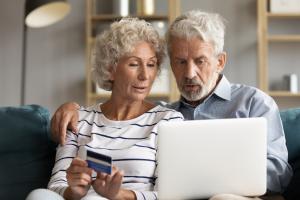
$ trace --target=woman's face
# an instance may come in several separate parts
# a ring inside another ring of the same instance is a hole
[[[136,44],[133,51],[129,54],[120,58],[116,68],[112,73],[112,77],[113,83],[112,93],[116,96],[120,96],[120,98],[129,100],[130,101],[140,101],[144,100],[149,93],[158,71],[157,59],[153,47],[149,43],[145,42],[141,42]]]

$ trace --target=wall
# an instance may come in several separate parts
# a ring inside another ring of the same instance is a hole
[[[27,41],[27,61],[26,94],[25,99],[27,104],[40,104],[48,108],[52,112],[62,103],[72,100],[84,105],[85,53],[85,1],[81,0],[69,0],[72,7],[71,13],[64,20],[46,28],[36,29],[28,28]],[[208,11],[218,12],[227,19],[227,32],[225,40],[225,49],[228,54],[228,61],[225,70],[225,74],[231,81],[256,86],[257,45],[256,24],[256,0],[226,0],[226,3],[219,0],[181,0],[182,12],[197,8]],[[22,26],[24,1],[16,0],[10,0],[8,1],[0,1],[0,102],[0,106],[12,106],[19,105],[20,101],[20,85],[21,69],[22,47]],[[297,106],[297,100],[284,99],[283,108]],[[161,1],[156,1],[160,10],[167,6]]]
[[[26,103],[36,103],[44,105],[52,110],[56,108],[64,102],[72,100],[84,104],[85,74],[85,1],[79,0],[72,0],[70,1],[72,8],[71,13],[63,20],[52,26],[38,29],[28,28],[27,47],[27,65],[29,73],[28,73],[26,85]]]
[[[71,13],[64,19],[56,24],[48,27],[36,29],[32,28],[27,28],[26,68],[26,85],[25,104],[39,104],[49,108],[50,111],[54,111],[58,106],[64,102],[74,100],[84,104],[85,54],[85,1],[79,0],[70,0],[72,8]],[[1,43],[0,52],[0,106],[14,106],[20,104],[20,85],[22,49],[22,26],[24,1],[16,0],[0,1],[0,45]]]
[[[13,0],[9,1],[0,1],[0,106],[7,105],[18,105],[20,100],[21,69],[22,49],[22,19],[23,14],[22,7],[22,3],[20,6],[19,0]],[[14,13],[14,15],[11,14]]]

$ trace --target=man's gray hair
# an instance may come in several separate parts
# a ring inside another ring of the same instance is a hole
[[[135,45],[140,42],[146,42],[152,45],[156,55],[158,61],[157,64],[159,68],[165,56],[165,43],[160,37],[158,33],[151,24],[147,23],[145,20],[141,20],[137,18],[132,18],[128,17],[120,20],[111,24],[109,29],[105,31],[97,37],[95,47],[92,53],[92,74],[95,81],[102,89],[106,90],[111,91],[113,83],[110,79],[111,72],[115,69],[120,58],[130,53],[134,50]]]
[[[214,48],[215,54],[219,54],[223,51],[224,41],[225,29],[224,18],[218,14],[205,12],[198,10],[192,10],[176,18],[168,30],[166,34],[166,38],[168,46],[168,50],[169,56],[171,53],[171,46],[170,48],[172,38],[178,38],[189,39],[193,37],[197,37],[202,40],[206,42],[210,42]]]

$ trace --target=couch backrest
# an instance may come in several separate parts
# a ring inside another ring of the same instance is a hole
[[[46,187],[49,180],[50,174],[54,163],[55,155],[55,145],[51,140],[49,136],[49,114],[48,110],[40,106],[34,105],[18,107],[4,107],[0,108],[0,158],[1,162],[0,167],[0,199],[25,199],[26,195],[33,189],[41,187]]]
[[[284,110],[280,112],[281,118],[282,120],[285,133],[286,140],[289,156],[289,162],[293,162],[295,159],[300,158],[300,108],[294,108],[292,109]]]
[[[49,113],[47,109],[37,105],[29,105],[31,106],[15,107],[4,107],[0,108],[0,160],[0,199],[24,199],[30,191],[37,188],[46,187],[49,180],[55,157],[55,145],[51,140],[49,134]],[[289,154],[289,161],[292,162],[300,158],[300,108],[296,108],[282,111],[280,112],[286,137],[287,146]]]

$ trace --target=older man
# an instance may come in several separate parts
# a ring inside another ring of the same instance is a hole
[[[223,18],[217,14],[198,11],[197,10],[188,12],[176,18],[169,28],[166,37],[168,45],[168,51],[171,63],[172,70],[176,79],[181,95],[180,100],[171,104],[164,105],[181,112],[187,120],[213,119],[220,118],[234,118],[263,117],[267,119],[268,125],[267,172],[267,188],[269,192],[281,193],[288,184],[293,172],[287,161],[288,156],[283,129],[277,105],[271,97],[256,88],[238,84],[231,84],[222,73],[226,62],[226,54],[223,50],[224,43],[225,27]],[[67,103],[60,107],[52,120],[52,127],[54,134],[54,138],[59,138],[62,143],[67,125],[76,132],[76,128],[77,114],[77,107],[76,103]],[[225,195],[224,197],[230,199],[239,198]]]

